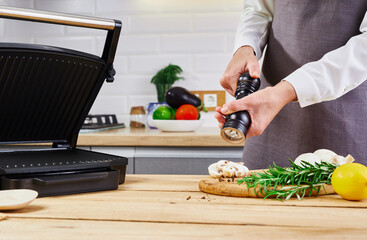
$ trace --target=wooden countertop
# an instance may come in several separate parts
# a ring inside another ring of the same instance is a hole
[[[147,128],[124,128],[91,133],[85,133],[79,134],[77,145],[80,146],[183,146],[214,147],[226,147],[243,146],[243,144],[229,144],[221,138],[219,128],[213,127],[203,127],[191,132],[163,132],[159,130],[154,130]]]
[[[119,190],[65,196],[51,197],[37,199],[29,206],[20,210],[7,212],[9,218],[0,222],[0,239],[157,239],[232,239],[318,239],[322,238],[341,239],[365,239],[367,232],[366,226],[367,218],[367,201],[347,201],[335,194],[300,200],[292,199],[284,202],[251,198],[232,198],[206,194],[198,191],[198,182],[204,176],[172,175],[128,175],[125,184],[120,185]]]

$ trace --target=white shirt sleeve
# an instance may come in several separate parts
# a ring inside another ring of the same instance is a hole
[[[345,94],[363,83],[367,78],[367,11],[360,27],[361,34],[352,37],[345,45],[326,54],[318,61],[307,63],[286,77],[285,80],[291,83],[296,91],[299,103],[302,108],[319,102],[333,100]]]
[[[273,0],[244,0],[244,9],[241,15],[240,22],[236,32],[234,48],[234,53],[241,47],[247,45],[251,46],[253,48],[258,59],[260,59],[267,40],[268,31],[269,23],[272,21],[274,8]]]

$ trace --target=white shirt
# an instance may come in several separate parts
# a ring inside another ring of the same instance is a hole
[[[318,61],[307,63],[283,79],[292,84],[296,92],[300,106],[305,107],[319,102],[333,100],[345,94],[358,86],[367,79],[367,11],[360,26],[360,34],[353,37],[343,46],[327,53]],[[272,21],[274,9],[273,0],[246,0],[243,13],[242,12],[240,23],[236,33],[234,51],[243,46],[247,45],[252,46],[258,59],[260,59],[266,43],[269,23]]]

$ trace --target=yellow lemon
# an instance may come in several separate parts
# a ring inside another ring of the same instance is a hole
[[[367,167],[361,164],[357,163],[347,163],[336,168],[332,175],[331,182],[335,192],[345,199],[350,200],[362,200],[367,198]]]

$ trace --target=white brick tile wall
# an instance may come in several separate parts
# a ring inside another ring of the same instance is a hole
[[[202,79],[201,80],[199,76],[198,78],[198,74],[186,74],[188,73],[184,74],[183,75],[185,79],[183,80],[181,80],[175,83],[174,86],[180,86],[185,88],[188,90],[203,90],[204,88],[207,89],[209,89],[203,84]]]
[[[125,96],[115,95],[107,96],[109,95],[99,95],[96,100],[90,112],[93,113],[103,114],[120,113],[125,113],[129,111],[129,109],[127,103],[127,98],[129,98]]]
[[[223,31],[228,32],[235,32],[237,26],[239,21],[238,13],[204,13],[200,14],[195,14],[194,17],[194,28],[195,32],[209,32],[207,31],[219,32]]]
[[[157,98],[156,95],[130,95],[127,102],[129,111],[130,111],[131,107],[136,106],[145,106],[145,107],[151,102],[157,102]]]
[[[96,0],[96,13],[111,14],[109,13],[128,14],[145,14],[150,13],[157,12],[158,7],[157,0],[106,0]]]
[[[106,39],[106,36],[101,37],[100,36],[96,37],[96,49],[99,53],[100,54],[96,54],[100,56],[102,54],[104,47]],[[117,47],[118,47],[118,50],[121,44],[121,38]],[[114,58],[118,57],[118,55],[116,52],[116,57]]]
[[[64,26],[58,25],[47,24],[43,23],[27,22],[16,20],[6,20],[5,25],[5,35],[15,37],[27,37],[31,36],[36,37],[48,37],[52,36],[53,37],[57,36],[62,37],[65,35]]]
[[[221,73],[206,73],[200,74],[202,73],[196,73],[195,76],[189,77],[177,84],[188,89],[189,90],[223,90],[220,85],[219,80],[221,76]]]
[[[123,123],[126,125],[124,126],[129,126],[130,119],[130,115],[127,113],[123,113],[125,114],[116,114],[117,119],[119,123]]]
[[[53,11],[58,12],[71,13],[75,13],[83,15],[94,15],[95,13],[95,0],[82,0],[78,1],[72,0],[34,0],[34,5],[35,9]]]
[[[234,48],[234,44],[235,34],[228,34],[227,37],[227,52],[233,53]]]
[[[118,75],[113,83],[105,83],[102,87],[101,92],[100,90],[100,95],[121,95],[125,96],[130,95],[156,95],[156,90],[154,85],[150,83],[151,77],[150,75],[122,75],[124,76]]]
[[[107,31],[102,30],[85,28],[70,26],[66,26],[65,29],[65,35],[68,36],[99,36],[103,37],[103,40],[106,37],[107,33]]]
[[[223,54],[219,54],[215,53],[213,54],[205,54],[195,55],[194,60],[194,68],[195,72],[202,73],[211,73],[220,71],[218,72],[223,73],[232,55],[228,53]],[[212,61],[212,59],[216,59],[216,61]]]
[[[18,37],[20,36],[16,37],[13,36],[3,35],[1,33],[0,38],[0,42],[4,42],[17,43],[30,43],[30,44],[34,43],[34,39],[31,37]],[[1,23],[0,26],[1,28]]]
[[[163,53],[200,53],[225,52],[226,48],[226,40],[225,36],[218,34],[176,34],[172,35],[166,35],[162,36],[161,41],[161,49]]]
[[[155,86],[149,82],[153,75],[161,68],[171,63],[181,66],[185,80],[178,81],[174,86],[182,86],[190,90],[222,90],[219,80],[232,55],[234,36],[244,0],[0,0],[0,4],[21,7],[118,19],[122,21],[123,25],[115,60],[114,65],[117,72],[114,84],[105,83],[102,88],[91,110],[92,114],[115,113],[120,121],[125,122],[128,126],[130,107],[138,105],[144,105],[157,100]],[[26,22],[11,20],[2,20],[0,24],[0,41],[37,43],[70,48],[95,54],[101,56],[106,36],[106,31],[37,23]],[[206,126],[218,126],[212,112],[207,114],[202,114]],[[234,100],[228,94],[227,101]]]
[[[140,56],[142,55],[134,56],[129,56],[129,66],[128,72],[132,74],[150,74],[153,76],[160,68],[164,67],[170,63],[178,65],[185,71],[190,72],[192,71],[192,63],[190,55],[184,55],[174,54],[170,55],[166,54],[162,54],[158,55],[148,55]]]
[[[113,62],[114,67],[117,72],[117,76],[125,75],[128,71],[127,66],[128,61],[128,57],[123,55],[118,55],[115,57],[114,64]]]
[[[174,13],[180,13],[184,12],[185,13],[190,12],[188,13],[195,12],[221,12],[226,11],[226,2],[229,1],[234,1],[232,0],[155,0],[159,3],[158,5],[158,9],[160,12],[167,13],[167,12]]]
[[[158,35],[122,35],[120,41],[120,42],[117,53],[123,55],[131,54],[133,55],[142,54],[140,55],[154,54],[158,54],[159,52],[159,42],[160,40]]]
[[[32,43],[33,39],[32,37],[28,37],[23,34],[19,34],[19,35],[15,34],[15,36],[10,34],[9,33],[6,29],[7,25],[18,26],[23,24],[21,23],[17,23],[17,21],[6,19],[1,19],[0,22],[0,41],[3,42],[7,42],[28,43]],[[28,8],[33,8],[34,4],[33,0],[0,0],[0,5],[11,6],[15,7]]]
[[[240,8],[241,10],[243,7],[243,2],[245,1],[241,0],[228,0],[230,1],[226,1],[228,11],[231,11],[238,12]]]
[[[2,5],[18,7],[25,8],[33,8],[34,6],[34,1],[32,0],[2,0],[0,3]]]
[[[189,14],[161,14],[157,15],[143,15],[131,16],[130,21],[130,32],[133,33],[145,34],[150,33],[159,33],[163,34],[172,33],[191,32],[193,27],[192,24],[192,16]]]
[[[215,112],[209,112],[207,113],[201,112],[201,118],[199,118],[205,120],[203,124],[203,125],[207,126],[216,127],[218,126],[218,123],[215,118],[214,115]]]

